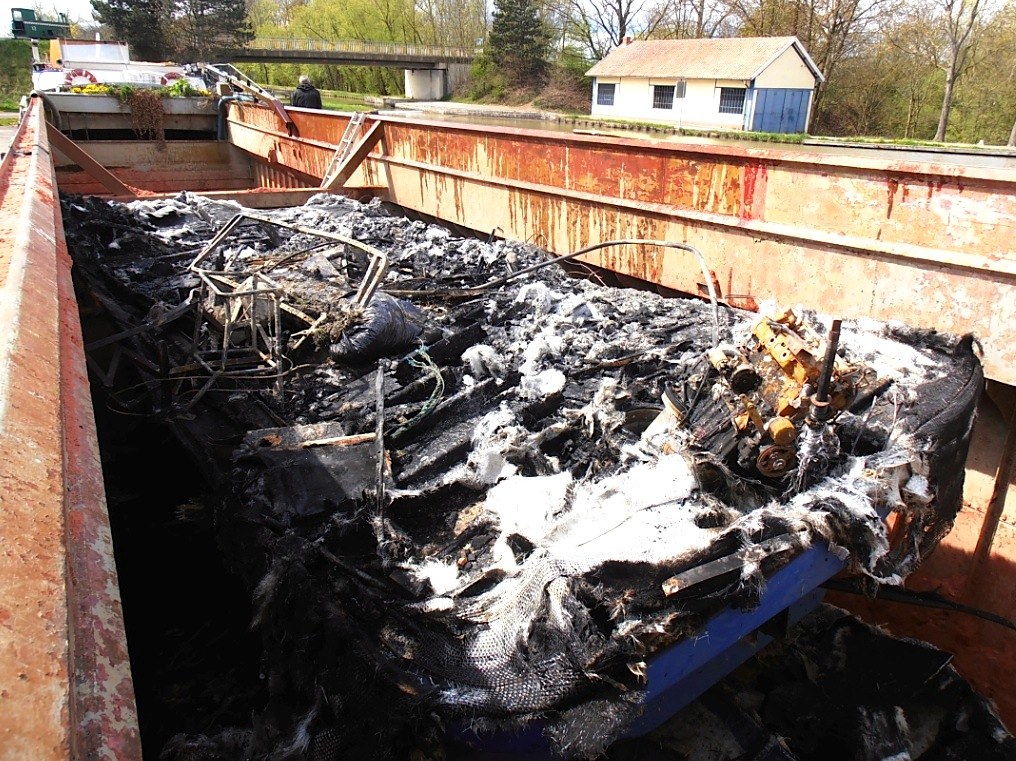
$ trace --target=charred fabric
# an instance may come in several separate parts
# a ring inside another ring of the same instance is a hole
[[[467,721],[475,727],[513,727],[538,717],[559,754],[594,755],[624,732],[640,711],[648,659],[663,647],[699,631],[712,612],[756,605],[769,577],[815,543],[825,543],[871,584],[899,584],[948,530],[959,507],[968,437],[983,376],[970,339],[862,320],[834,322],[803,309],[770,308],[760,316],[713,303],[605,286],[589,268],[546,266],[547,254],[524,244],[453,237],[447,230],[390,214],[381,206],[322,194],[302,207],[258,213],[184,194],[177,199],[114,204],[92,199],[64,198],[65,225],[79,280],[115,325],[112,334],[87,346],[90,365],[118,411],[160,417],[177,433],[223,497],[217,516],[220,545],[253,592],[268,699],[253,728],[230,736],[241,757],[383,755],[412,721]],[[655,248],[656,255],[681,256],[697,267],[693,251]],[[884,518],[892,512],[898,526],[890,543]]]

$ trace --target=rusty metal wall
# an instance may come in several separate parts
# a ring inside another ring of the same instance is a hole
[[[203,140],[166,142],[117,140],[113,141],[78,141],[78,146],[127,185],[151,192],[237,190],[255,187],[256,182],[250,158],[243,152],[227,143]],[[108,193],[104,186],[93,177],[57,151],[53,155],[61,192],[87,195]]]
[[[600,240],[629,237],[666,238],[690,243],[702,249],[724,298],[747,307],[765,300],[809,304],[838,315],[895,319],[948,331],[975,333],[984,346],[987,376],[1009,384],[1016,384],[1016,256],[1010,243],[1016,233],[1016,174],[1012,170],[826,154],[770,147],[746,148],[598,137],[372,116],[384,122],[384,140],[347,185],[385,187],[392,202],[477,230],[501,229],[506,237],[531,241],[561,254]],[[229,116],[231,142],[268,163],[320,178],[349,119],[342,114],[294,112],[299,137],[288,137],[276,115],[264,107],[232,106]],[[688,293],[700,293],[704,287],[697,266],[677,252],[619,249],[586,256],[589,262]]]
[[[36,100],[0,174],[0,361],[0,525],[2,529],[0,560],[0,759],[141,759],[134,698],[80,328],[53,169],[41,105]]]

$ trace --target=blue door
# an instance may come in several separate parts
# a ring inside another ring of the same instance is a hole
[[[797,133],[805,131],[809,103],[812,90],[805,89],[785,89],[766,88],[757,90],[752,130],[757,131],[777,133]]]

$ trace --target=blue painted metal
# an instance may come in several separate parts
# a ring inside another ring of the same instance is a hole
[[[779,133],[805,132],[809,104],[812,91],[807,89],[789,89],[761,88],[756,91],[755,107],[752,130]]]
[[[771,636],[758,632],[759,628],[786,610],[789,623],[794,623],[818,605],[824,595],[819,585],[843,569],[843,562],[823,547],[813,547],[778,572],[768,581],[759,606],[750,611],[725,609],[709,620],[699,636],[684,639],[655,656],[649,663],[644,713],[628,731],[627,736],[636,737],[652,731],[773,640]]]
[[[771,641],[773,637],[758,630],[781,614],[786,613],[786,624],[794,623],[819,604],[823,595],[820,585],[844,568],[844,563],[821,544],[808,549],[767,580],[758,606],[748,611],[725,609],[709,619],[698,636],[684,639],[655,656],[649,661],[644,713],[629,730],[626,736],[635,737],[651,732]],[[486,759],[512,754],[530,759],[552,759],[544,736],[542,723],[534,722],[517,733],[498,732],[479,735],[461,726],[454,737],[482,750],[482,757]]]

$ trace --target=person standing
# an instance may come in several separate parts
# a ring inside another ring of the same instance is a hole
[[[321,97],[319,92],[311,83],[309,79],[306,75],[300,75],[298,87],[291,97],[291,105],[297,107],[319,109],[323,108]]]

